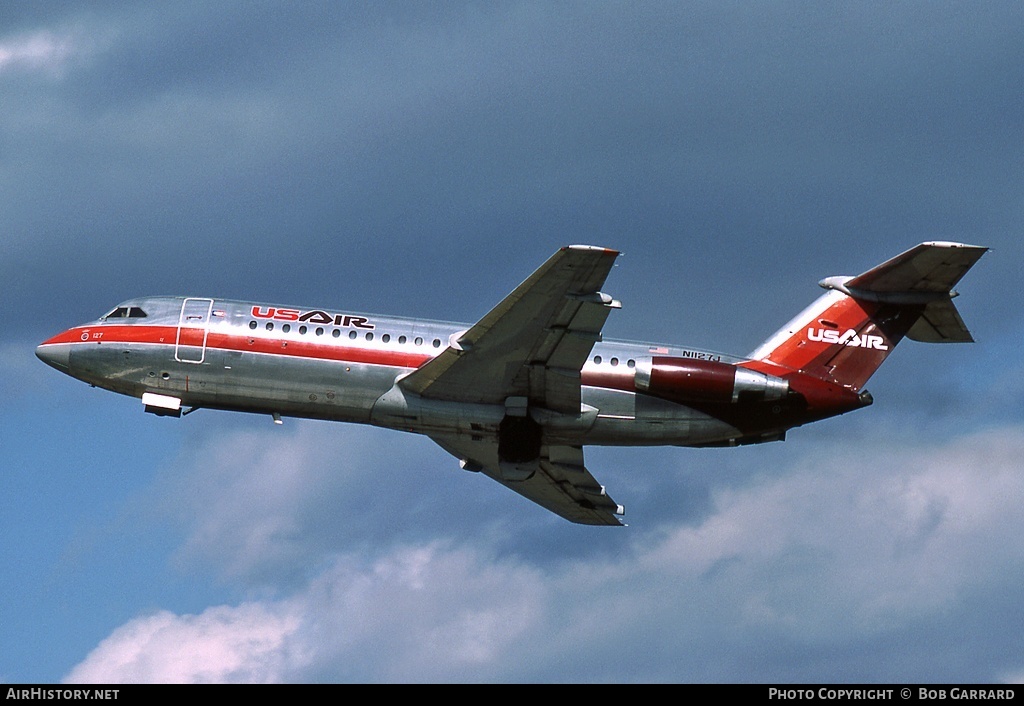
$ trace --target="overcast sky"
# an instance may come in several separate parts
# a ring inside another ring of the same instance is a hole
[[[1020,305],[1024,187],[1024,12],[1019,2],[686,2],[278,3],[246,2],[8,2],[0,10],[0,639],[0,681],[486,681],[1024,682],[1024,318]],[[904,342],[869,384],[875,406],[789,433],[787,442],[729,450],[587,448],[588,467],[627,511],[627,529],[573,526],[457,463],[427,439],[364,427],[203,411],[179,420],[143,415],[139,401],[90,388],[43,365],[32,354],[39,341],[141,294],[189,294],[474,322],[563,244],[588,243],[624,251],[604,289],[624,303],[607,321],[605,336],[688,344],[738,354],[750,351],[820,293],[819,278],[860,272],[925,240],[955,240],[993,247],[961,284],[958,305],[978,344],[941,346]]]

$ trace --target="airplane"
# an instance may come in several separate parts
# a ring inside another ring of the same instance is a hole
[[[571,522],[590,525],[623,525],[624,510],[584,466],[584,445],[719,447],[782,441],[790,429],[871,405],[873,398],[863,386],[903,337],[922,342],[969,342],[974,341],[952,301],[954,287],[988,248],[951,242],[925,242],[857,276],[829,277],[818,283],[827,291],[746,357],[679,346],[602,339],[606,317],[621,304],[601,290],[619,251],[580,244],[561,248],[474,325],[190,296],[155,296],[125,301],[98,319],[63,331],[37,346],[36,355],[47,364],[93,386],[141,399],[145,412],[178,418],[203,408],[266,414],[279,424],[285,416],[361,423],[426,435],[458,460],[464,470],[482,473]]]

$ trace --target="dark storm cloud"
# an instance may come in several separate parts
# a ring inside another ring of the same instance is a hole
[[[628,279],[614,280],[627,294],[652,295],[642,280],[658,282],[657,295],[674,302],[711,301],[683,320],[706,346],[751,348],[787,314],[747,335],[703,333],[727,307],[742,330],[764,313],[735,295],[746,284],[762,299],[793,269],[809,284],[864,251],[863,267],[925,238],[954,237],[1005,221],[1009,171],[1020,165],[1020,49],[1005,13],[943,8],[930,8],[930,23],[918,22],[920,6],[780,7],[648,5],[625,13],[617,6],[552,5],[454,6],[441,13],[397,5],[377,12],[336,3],[287,6],[249,3],[130,11],[118,5],[57,13],[45,29],[73,37],[82,53],[68,57],[62,79],[38,77],[11,109],[5,173],[13,188],[11,233],[15,256],[4,261],[7,282],[70,279],[97,305],[144,291],[191,291],[304,300],[359,295],[363,309],[376,303],[382,279],[401,272],[415,290],[440,278],[482,293],[451,317],[477,317],[516,282],[496,282],[486,268],[494,255],[512,258],[519,279],[556,246],[572,241],[598,242],[627,249]],[[51,258],[57,247],[72,253],[67,274]],[[786,306],[801,304],[813,294],[783,292]],[[47,121],[18,121],[19,109],[33,116],[43,106]],[[625,331],[639,337],[646,319],[640,315]],[[344,292],[324,284],[344,273]],[[395,293],[384,304],[412,302]],[[24,304],[26,287],[10,294]]]

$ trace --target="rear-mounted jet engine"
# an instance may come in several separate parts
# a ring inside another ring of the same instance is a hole
[[[789,391],[789,383],[784,379],[733,365],[716,361],[671,357],[655,357],[636,361],[635,386],[638,391],[679,403],[732,403],[770,401],[782,399]]]

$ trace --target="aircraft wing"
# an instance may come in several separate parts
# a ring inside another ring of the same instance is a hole
[[[619,252],[591,246],[569,246],[558,251],[476,324],[464,332],[451,336],[447,350],[397,382],[403,389],[429,399],[486,404],[507,404],[508,398],[526,399],[530,408],[577,416],[581,414],[581,370],[611,310],[621,305],[600,290]],[[584,466],[582,447],[541,444],[539,458],[516,465],[516,475],[526,480],[509,480],[499,456],[497,437],[435,434],[433,440],[462,461],[462,467],[483,472],[514,491],[574,523],[619,526],[622,508],[614,503]]]
[[[600,333],[609,311],[621,305],[600,290],[619,252],[590,246],[569,246],[558,251],[477,323],[464,332],[453,336],[446,350],[398,382],[402,388],[427,398],[474,403],[503,404],[508,397],[526,397],[532,406],[576,415],[580,413],[580,371]]]
[[[623,507],[616,504],[584,466],[582,447],[576,446],[543,446],[533,474],[529,479],[520,481],[504,481],[500,471],[496,443],[488,440],[475,440],[465,436],[449,435],[431,435],[432,440],[460,460],[465,469],[481,471],[517,493],[568,520],[580,524],[622,526]]]

